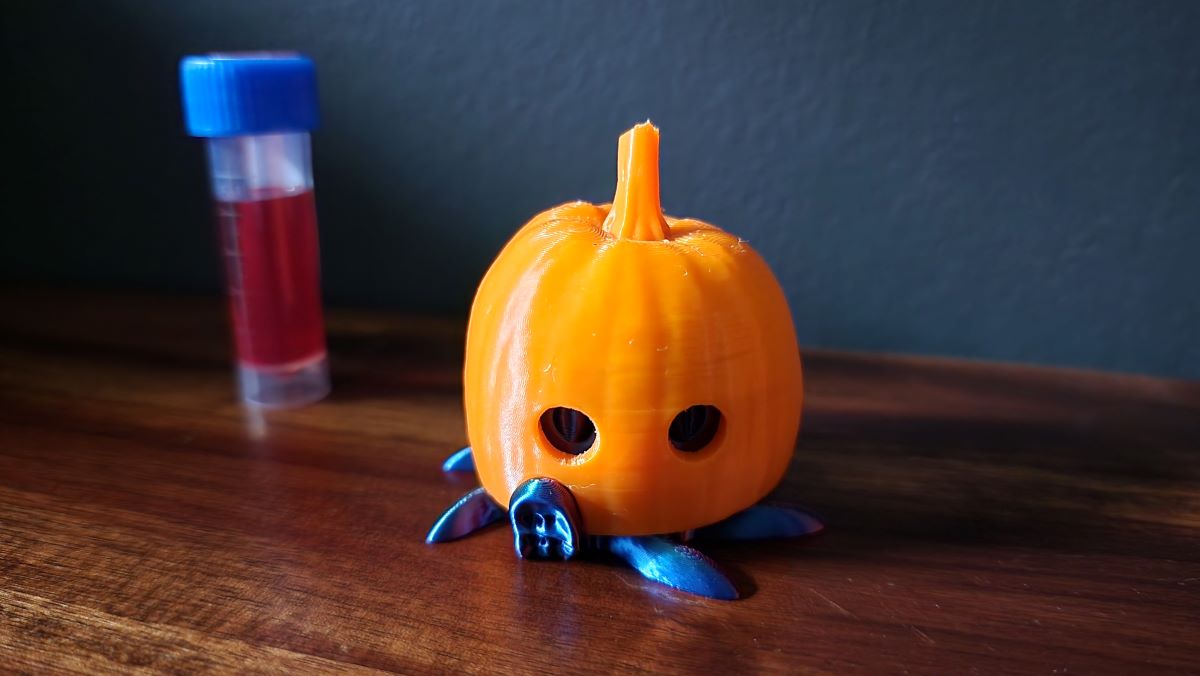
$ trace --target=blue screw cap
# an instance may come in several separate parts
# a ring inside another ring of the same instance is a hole
[[[184,113],[188,132],[196,137],[220,137],[284,132],[307,131],[315,128],[319,121],[315,69],[313,62],[303,55],[287,52],[246,52],[184,57],[179,64]]]

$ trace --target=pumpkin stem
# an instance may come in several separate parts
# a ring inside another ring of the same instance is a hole
[[[604,222],[603,228],[614,237],[645,241],[665,240],[669,238],[670,230],[664,218],[660,200],[659,165],[659,130],[648,121],[631,128],[619,138],[617,186],[611,210]]]

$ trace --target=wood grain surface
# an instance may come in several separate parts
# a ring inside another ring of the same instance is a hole
[[[352,312],[332,313],[329,324],[335,394],[315,407],[263,415],[250,415],[234,401],[222,306],[215,300],[7,290],[0,300],[0,672],[314,672],[376,669],[415,672],[577,672],[1168,673],[1200,670],[1200,384],[1140,377],[944,360],[807,351],[807,402],[797,454],[777,497],[807,504],[825,515],[831,530],[814,542],[711,546],[707,551],[732,572],[747,599],[711,602],[658,587],[629,570],[603,563],[541,564],[517,561],[503,528],[435,548],[421,541],[432,520],[474,482],[440,473],[439,460],[464,443],[460,395],[461,323]]]

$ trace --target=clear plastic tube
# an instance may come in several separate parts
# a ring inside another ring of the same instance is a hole
[[[321,399],[330,391],[320,287],[319,251],[308,132],[295,132],[207,138],[210,174],[225,265],[228,298],[237,358],[237,375],[241,396],[246,403],[271,407],[299,406]]]

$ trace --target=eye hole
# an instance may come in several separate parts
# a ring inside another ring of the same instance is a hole
[[[588,450],[594,443],[596,436],[595,425],[589,417],[579,410],[563,407],[554,407],[544,412],[540,419],[540,426],[545,437],[558,451],[577,456]]]
[[[709,405],[694,405],[679,413],[671,423],[668,434],[669,440],[675,449],[686,452],[696,452],[708,445],[716,435],[721,421],[721,413],[716,407]]]

